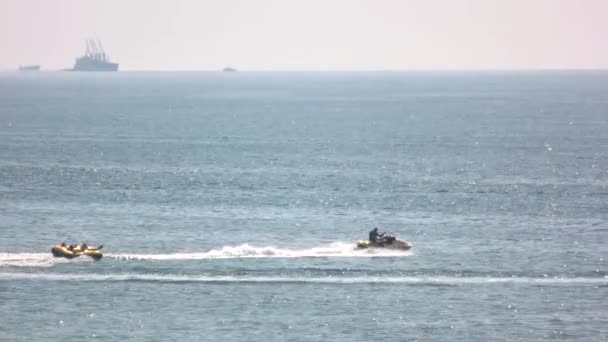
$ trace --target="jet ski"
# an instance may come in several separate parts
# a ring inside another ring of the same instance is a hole
[[[103,256],[101,249],[103,248],[103,244],[98,247],[89,247],[85,245],[85,247],[78,245],[72,248],[63,244],[55,246],[51,249],[53,256],[58,257],[63,257],[68,259],[72,259],[78,257],[82,255],[88,256],[96,260],[100,260]]]
[[[381,248],[397,250],[401,250],[405,251],[411,249],[413,245],[406,241],[397,238],[391,235],[385,235],[377,240],[378,241],[361,240],[357,242],[357,249]]]

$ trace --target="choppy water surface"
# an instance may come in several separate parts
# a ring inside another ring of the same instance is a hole
[[[38,341],[87,339],[142,341],[158,340],[347,341],[461,340],[484,341],[561,339],[589,341],[608,340],[608,248],[608,72],[561,72],[471,73],[148,73],[86,74],[68,73],[0,74],[0,341]],[[356,250],[353,245],[375,225],[415,244],[410,252]],[[102,261],[53,259],[49,247],[60,241],[105,244]]]

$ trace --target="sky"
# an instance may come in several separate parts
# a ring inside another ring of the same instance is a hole
[[[445,70],[526,69],[608,69],[608,0],[197,0],[0,0],[0,70],[12,70],[23,64],[40,64],[43,69],[60,69],[72,67],[75,57],[84,54],[86,38],[99,38],[112,61],[120,63],[122,70],[216,70],[228,66],[243,70]]]

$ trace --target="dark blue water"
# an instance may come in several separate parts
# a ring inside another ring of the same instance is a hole
[[[326,73],[67,73],[0,73],[0,341],[90,340],[167,341],[177,340],[330,341],[406,340],[531,341],[550,339],[593,341],[608,339],[608,72]],[[415,244],[410,252],[355,250],[354,245],[375,225]],[[53,259],[49,248],[60,241],[105,244],[102,261]]]

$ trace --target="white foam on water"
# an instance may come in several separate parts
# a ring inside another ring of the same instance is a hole
[[[135,274],[131,273],[119,274],[73,274],[51,273],[28,273],[6,272],[0,274],[0,280],[23,280],[101,282],[124,282],[133,281],[178,283],[187,282],[210,283],[283,283],[340,284],[388,284],[421,285],[491,285],[512,284],[536,286],[559,286],[608,285],[608,276],[600,278],[584,277],[563,278],[557,277],[545,277],[541,278],[527,277],[465,277],[443,276],[401,276],[395,277],[387,276],[327,277],[270,276],[216,276],[153,274]]]
[[[0,253],[0,267],[4,266],[23,267],[49,267],[59,263],[67,261],[67,259],[53,257],[50,252],[48,253]]]
[[[354,242],[338,242],[327,245],[305,249],[297,249],[281,248],[269,246],[265,247],[258,247],[247,244],[235,246],[227,246],[217,249],[213,249],[205,252],[183,253],[155,254],[106,254],[105,257],[129,260],[133,259],[138,260],[193,260],[216,259],[247,258],[303,258],[326,257],[396,257],[412,255],[410,251],[404,251],[385,249],[357,249]]]

